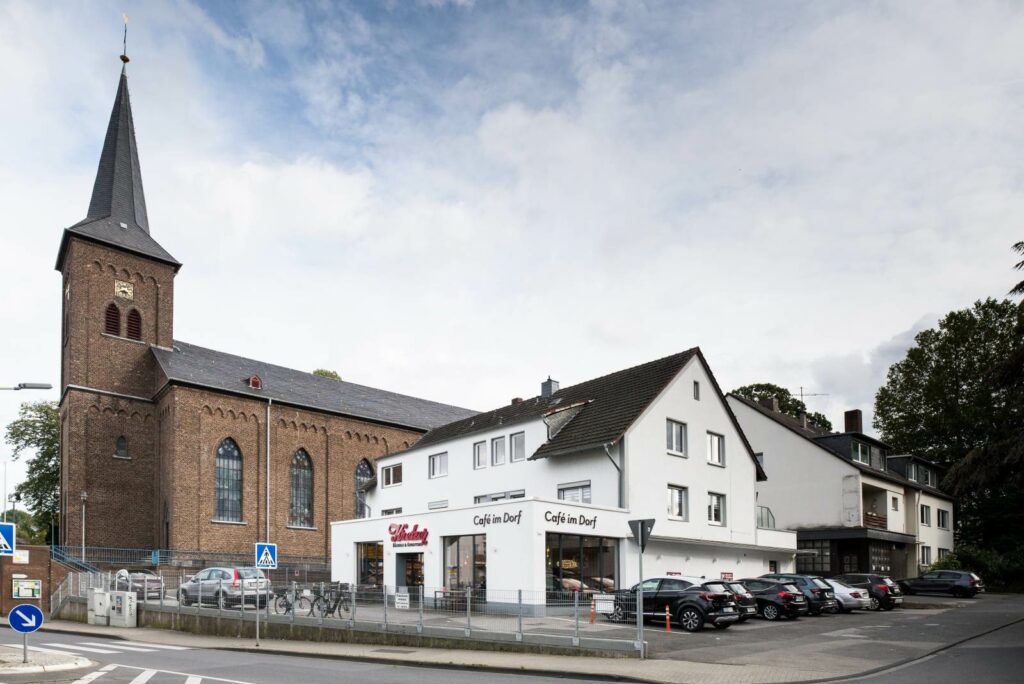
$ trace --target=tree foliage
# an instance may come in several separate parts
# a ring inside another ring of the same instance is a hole
[[[341,376],[334,370],[320,368],[313,371],[312,374],[315,375],[340,381],[342,380]]]
[[[1024,296],[1024,280],[1022,280],[1012,288],[1009,294],[1013,295]],[[1024,241],[1021,241],[1014,244],[1012,248],[1021,255],[1024,256]],[[1017,270],[1024,270],[1024,260],[1022,260],[1013,267]]]
[[[756,383],[743,386],[732,391],[732,393],[756,402],[762,399],[768,399],[777,398],[779,405],[780,411],[795,418],[799,419],[802,414],[807,414],[809,426],[827,433],[832,431],[832,424],[824,415],[818,412],[809,412],[804,402],[797,398],[786,388],[770,383]]]
[[[5,440],[13,449],[12,458],[16,460],[23,455],[31,454],[27,461],[27,477],[15,490],[32,514],[36,525],[45,530],[58,523],[60,462],[59,443],[59,412],[57,403],[50,401],[24,402],[20,407],[18,417],[6,427]]]

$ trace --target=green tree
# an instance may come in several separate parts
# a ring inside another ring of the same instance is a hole
[[[15,490],[32,514],[36,525],[43,530],[58,524],[60,463],[59,440],[59,412],[57,403],[50,401],[24,402],[20,407],[18,417],[6,427],[5,441],[13,448],[12,458],[16,460],[24,454],[31,453],[27,461],[27,477]]]
[[[799,419],[801,414],[807,414],[808,422],[811,427],[823,432],[832,432],[832,423],[820,412],[809,412],[804,402],[793,396],[788,389],[771,383],[756,383],[736,388],[732,393],[756,402],[762,399],[770,399],[774,398],[778,400],[780,411],[795,418]]]
[[[313,371],[312,374],[315,375],[340,381],[342,380],[341,376],[337,372],[333,370],[325,369],[321,368]]]
[[[1017,284],[1017,285],[1012,288],[1009,294],[1013,295],[1024,296],[1024,279]],[[1024,255],[1024,241],[1015,243],[1012,247],[1012,249],[1022,255]],[[1024,270],[1024,260],[1022,260],[1013,267],[1017,270]]]
[[[10,522],[15,524],[17,528],[17,534],[19,542],[24,542],[30,544],[46,544],[50,533],[50,529],[48,525],[44,526],[40,526],[34,516],[25,510],[17,509],[11,509],[7,511],[5,522]]]

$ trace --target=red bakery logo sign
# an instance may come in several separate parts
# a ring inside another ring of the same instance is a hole
[[[394,546],[413,546],[426,545],[429,533],[427,528],[419,528],[418,523],[411,526],[407,523],[400,524],[391,524],[388,529],[391,541]]]

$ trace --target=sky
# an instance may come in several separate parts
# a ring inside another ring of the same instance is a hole
[[[22,381],[59,383],[60,277],[53,268],[62,229],[84,218],[121,65],[122,12],[129,14],[129,82],[152,235],[184,265],[175,282],[175,339],[300,369],[331,368],[355,382],[480,410],[535,395],[546,376],[571,384],[700,345],[723,388],[768,381],[813,395],[806,402],[841,428],[843,410],[861,407],[869,424],[874,393],[920,331],[949,311],[1004,293],[1016,282],[1010,245],[1023,238],[1024,5],[1004,2],[500,2],[439,0],[366,2],[0,2],[0,254],[3,258],[0,310],[0,387]],[[22,400],[59,398],[54,392],[0,392],[0,427],[13,419]],[[8,490],[24,475],[23,461],[7,466]]]

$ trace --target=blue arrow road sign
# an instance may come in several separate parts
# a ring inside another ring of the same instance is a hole
[[[257,568],[264,569],[277,569],[277,545],[273,543],[255,543],[255,563]]]
[[[37,606],[30,604],[20,604],[11,610],[8,618],[10,627],[16,631],[25,634],[35,632],[42,626],[44,619],[43,612]]]
[[[0,523],[0,556],[13,556],[16,545],[16,527],[14,523]]]

